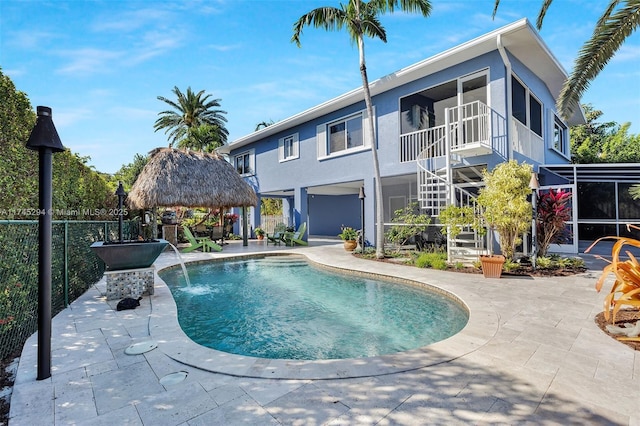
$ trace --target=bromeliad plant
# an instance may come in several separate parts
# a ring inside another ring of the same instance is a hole
[[[616,240],[612,249],[612,261],[597,256],[610,263],[604,267],[603,272],[596,284],[596,290],[599,292],[609,274],[614,274],[616,278],[610,292],[604,300],[604,316],[606,320],[611,319],[611,323],[614,324],[616,320],[616,316],[622,307],[627,306],[635,307],[635,309],[640,309],[640,264],[630,251],[624,252],[629,256],[628,260],[620,261],[620,253],[625,245],[627,245],[640,248],[640,241],[631,238],[608,236],[596,240],[584,253],[588,252],[599,242],[606,239],[611,239]],[[618,337],[619,340],[632,341],[640,341],[640,336],[633,337]],[[627,228],[634,228],[640,230],[638,226],[627,225]]]
[[[538,239],[538,253],[541,257],[545,256],[551,244],[561,244],[567,241],[570,236],[567,232],[566,227],[566,223],[571,220],[571,210],[570,201],[572,196],[571,192],[551,189],[538,195],[536,218],[536,224]]]

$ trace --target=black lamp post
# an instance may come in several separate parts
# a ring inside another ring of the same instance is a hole
[[[52,235],[52,154],[56,152],[63,152],[64,148],[52,120],[52,111],[50,107],[38,106],[36,123],[27,142],[26,147],[39,152],[39,250],[38,273],[39,278],[38,295],[38,355],[37,380],[42,380],[51,377],[51,318],[52,314],[51,303],[51,257]]]
[[[115,193],[118,197],[118,215],[119,237],[119,242],[122,243],[123,241],[123,201],[126,194],[123,185],[122,181],[119,181],[118,187]]]
[[[361,248],[363,254],[365,249],[366,244],[365,233],[365,209],[364,205],[366,196],[364,191],[364,187],[362,186],[359,191],[359,198],[361,201],[361,225],[362,229],[361,236]]]
[[[537,173],[533,172],[532,171],[529,186],[532,191],[532,207],[533,211],[532,216],[532,255],[531,257],[532,267],[535,271],[536,267],[537,257],[537,204],[538,190],[540,186],[537,177]]]

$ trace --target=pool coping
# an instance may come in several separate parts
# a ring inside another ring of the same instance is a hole
[[[303,256],[313,263],[335,270],[351,273],[359,273],[382,278],[410,282],[429,287],[463,303],[469,311],[469,319],[466,325],[460,332],[446,339],[418,349],[374,357],[324,360],[303,360],[267,359],[231,354],[202,346],[191,340],[180,327],[177,318],[177,307],[168,286],[157,273],[165,269],[180,266],[179,260],[173,256],[164,256],[156,262],[155,287],[149,324],[150,338],[158,343],[158,349],[171,358],[186,365],[207,371],[240,377],[280,379],[301,379],[318,380],[378,376],[409,371],[452,361],[478,349],[487,343],[497,333],[499,326],[499,316],[493,307],[472,292],[458,288],[454,291],[444,283],[434,284],[427,274],[418,277],[408,266],[385,264],[385,272],[375,273],[371,272],[369,261],[355,258],[349,260],[348,269],[327,261],[313,251],[297,252],[293,251],[276,254],[294,254]],[[222,260],[234,260],[251,257],[265,257],[264,253],[225,256]],[[197,263],[211,261],[202,259],[185,263]]]

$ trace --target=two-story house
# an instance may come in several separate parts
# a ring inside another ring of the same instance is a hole
[[[364,220],[367,239],[375,242],[374,234],[385,230],[376,229],[374,209],[376,203],[383,203],[385,222],[389,222],[395,211],[416,200],[422,209],[436,220],[439,212],[446,204],[475,194],[482,185],[481,171],[509,159],[530,163],[538,170],[538,165],[570,163],[568,126],[584,123],[584,117],[580,109],[566,122],[557,114],[555,103],[567,74],[528,20],[522,19],[374,81],[370,85],[374,111],[373,118],[367,115],[362,87],[356,89],[234,141],[223,148],[240,172],[254,187],[260,198],[277,197],[283,199],[285,220],[294,227],[306,221],[309,235],[336,236],[343,225],[361,228],[361,209],[360,188],[364,187]],[[375,200],[371,147],[377,147],[380,166],[383,199]],[[374,120],[377,140],[370,140],[366,127],[369,120]],[[254,228],[260,221],[258,212],[251,215],[250,222]]]

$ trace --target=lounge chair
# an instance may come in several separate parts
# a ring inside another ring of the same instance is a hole
[[[282,223],[280,223],[275,226],[274,231],[275,232],[271,235],[267,234],[266,237],[267,241],[267,245],[268,245],[270,240],[275,245],[280,245],[283,240],[283,237],[286,231],[286,225]]]
[[[286,245],[294,246],[295,244],[307,246],[309,244],[302,239],[306,231],[306,222],[303,222],[295,233],[285,233],[283,239]]]
[[[190,244],[191,245],[183,250],[184,253],[188,253],[195,250],[200,249],[204,252],[213,251],[222,251],[222,247],[221,247],[214,242],[208,237],[195,237],[187,226],[183,226],[184,234],[185,237]]]

